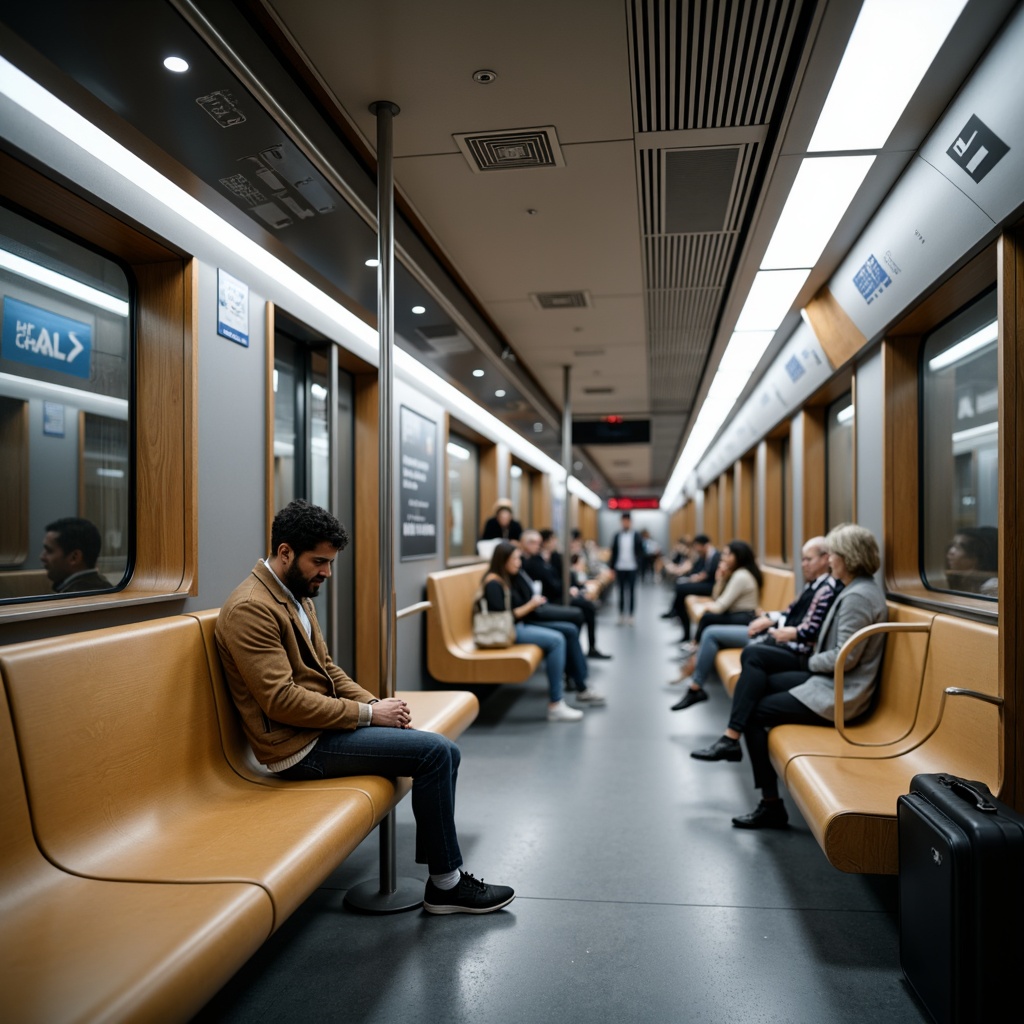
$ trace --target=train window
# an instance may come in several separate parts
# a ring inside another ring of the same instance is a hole
[[[454,558],[476,555],[476,525],[479,520],[479,450],[474,443],[456,434],[451,434],[447,447],[449,507],[449,557]]]
[[[927,337],[922,347],[921,394],[923,508],[922,525],[922,565],[925,584],[932,589],[966,593],[994,599],[998,597],[998,392],[997,301],[995,292],[988,293]]]
[[[127,577],[132,540],[131,404],[133,375],[133,304],[128,278],[118,263],[12,211],[0,207],[0,283],[3,289],[2,342],[0,349],[0,451],[3,485],[0,489],[0,601],[38,597],[73,596],[117,589]]]
[[[853,450],[854,436],[854,407],[851,394],[847,393],[828,406],[826,416],[826,521],[829,527],[854,520],[854,496],[853,492],[854,470]]]

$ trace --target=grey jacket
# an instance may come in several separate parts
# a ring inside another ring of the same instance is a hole
[[[789,692],[813,711],[824,718],[834,721],[834,669],[841,646],[856,632],[866,626],[887,620],[885,595],[872,578],[861,576],[846,585],[833,602],[824,622],[808,666],[813,675]],[[844,719],[848,721],[865,711],[869,706],[884,652],[885,635],[877,635],[858,645],[846,658],[844,684]]]

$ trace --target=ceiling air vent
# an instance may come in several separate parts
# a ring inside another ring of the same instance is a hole
[[[589,291],[566,291],[564,292],[538,293],[531,293],[530,298],[539,309],[570,309],[587,308],[591,306]]]
[[[533,128],[458,134],[452,136],[469,163],[471,170],[475,173],[498,170],[565,166],[554,125]]]
[[[614,393],[614,387],[584,387],[583,390],[584,394],[591,395],[610,394]]]

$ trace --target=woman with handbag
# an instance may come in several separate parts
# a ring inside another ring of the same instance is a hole
[[[547,715],[549,723],[578,721],[583,717],[582,712],[567,705],[563,698],[563,676],[566,672],[575,685],[577,703],[593,705],[604,704],[604,698],[587,687],[588,666],[580,645],[578,627],[568,622],[550,621],[542,625],[528,621],[532,613],[547,601],[542,595],[533,593],[531,586],[520,576],[521,556],[519,549],[509,542],[501,542],[494,550],[488,571],[482,582],[482,599],[489,613],[510,612],[515,638],[509,642],[536,644],[544,651],[544,661],[549,683],[549,703]]]

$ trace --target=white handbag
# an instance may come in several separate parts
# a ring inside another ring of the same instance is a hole
[[[509,587],[503,587],[505,598],[505,609],[498,611],[490,611],[482,587],[474,601],[474,608],[472,626],[473,639],[477,647],[486,649],[491,648],[503,648],[511,646],[515,641],[515,620],[511,608]]]

